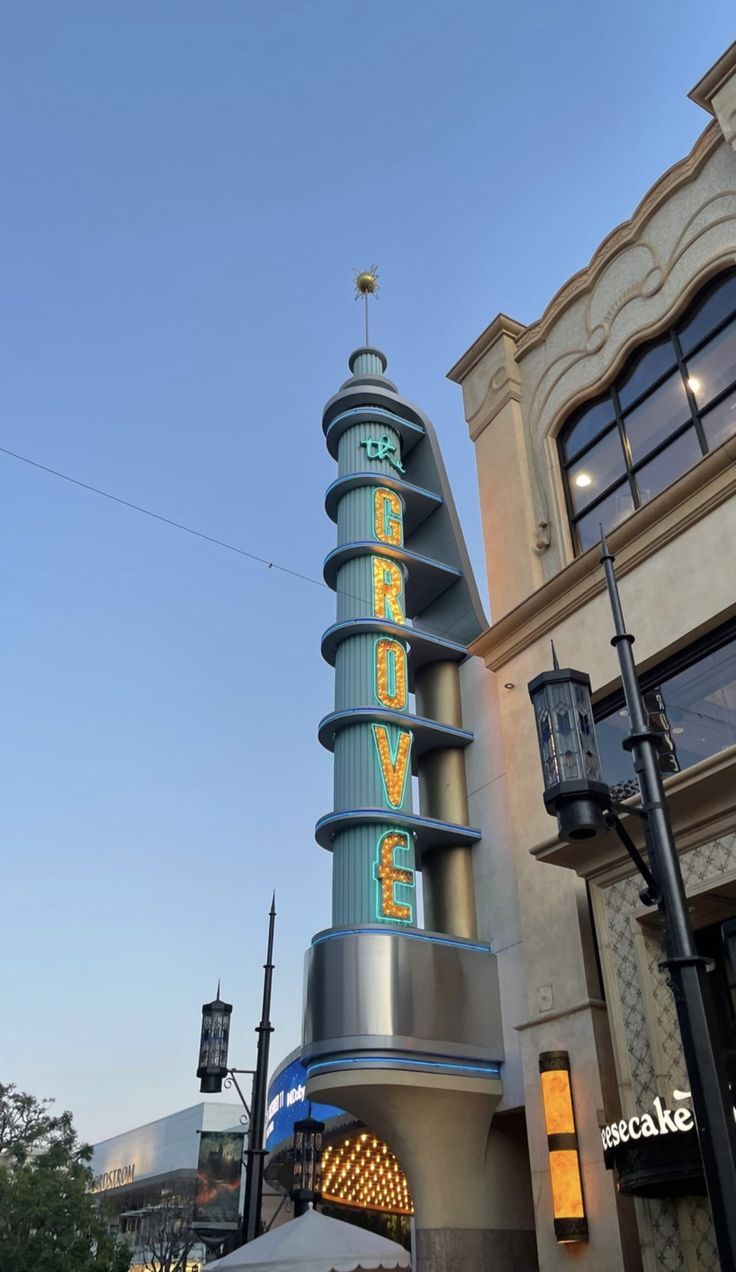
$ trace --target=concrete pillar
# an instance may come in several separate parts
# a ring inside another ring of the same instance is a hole
[[[422,867],[425,920],[426,929],[471,939],[477,938],[474,884],[471,849],[460,844],[426,854]],[[464,753],[461,748],[446,748],[426,753],[418,763],[418,772],[421,811],[423,815],[458,825],[469,825],[469,821]],[[416,673],[415,684],[417,714],[457,728],[463,727],[457,663],[446,661],[429,664]]]

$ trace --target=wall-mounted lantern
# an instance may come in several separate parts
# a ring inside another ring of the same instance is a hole
[[[200,1092],[209,1094],[221,1092],[223,1080],[229,1075],[227,1066],[230,1020],[232,1005],[226,1003],[220,999],[220,986],[218,981],[218,986],[216,999],[202,1006],[202,1022],[197,1076],[200,1080]]]
[[[325,1124],[309,1116],[294,1123],[293,1132],[293,1180],[291,1193],[297,1215],[303,1213],[309,1202],[314,1203],[321,1193],[321,1175],[322,1143]]]
[[[590,692],[590,680],[586,673],[570,669],[560,669],[553,645],[553,670],[541,673],[530,682],[528,688],[534,709],[544,782],[544,802],[548,813],[557,817],[560,837],[570,840],[586,839],[605,833],[603,813],[610,803],[609,788],[604,781],[596,736]]]
[[[588,1228],[585,1214],[577,1137],[571,1091],[569,1054],[564,1051],[548,1051],[540,1054],[539,1059],[543,1104],[548,1147],[555,1235],[559,1243],[581,1242],[588,1240]]]

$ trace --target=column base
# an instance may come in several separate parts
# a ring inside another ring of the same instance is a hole
[[[482,1229],[438,1228],[434,1229],[417,1229],[415,1235],[415,1272],[538,1272],[538,1261],[535,1231],[523,1229]]]

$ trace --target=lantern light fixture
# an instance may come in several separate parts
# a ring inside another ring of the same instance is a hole
[[[321,1193],[322,1171],[322,1146],[325,1124],[310,1116],[296,1121],[293,1128],[293,1178],[291,1194],[295,1204],[295,1214],[303,1213],[308,1203],[314,1203]]]
[[[547,1137],[555,1235],[559,1244],[588,1241],[588,1229],[583,1197],[578,1144],[571,1089],[569,1054],[565,1051],[547,1051],[540,1054],[539,1063],[545,1124]]]
[[[544,781],[544,802],[548,813],[557,817],[559,833],[562,838],[570,840],[588,839],[605,833],[604,813],[610,804],[610,791],[604,780],[594,724],[590,680],[586,673],[570,669],[560,669],[553,643],[552,648],[553,670],[540,673],[529,683],[528,688],[534,710]]]
[[[223,1080],[228,1076],[228,1046],[232,1005],[220,999],[220,982],[218,982],[216,999],[203,1005],[199,1058],[197,1076],[200,1080],[200,1092],[208,1094],[221,1093]]]

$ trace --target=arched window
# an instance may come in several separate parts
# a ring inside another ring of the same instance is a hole
[[[599,522],[609,531],[638,509],[736,431],[736,268],[718,276],[698,296],[677,323],[659,338],[637,349],[607,393],[579,409],[560,431],[559,445],[568,509],[576,551],[583,552],[599,539]]]

